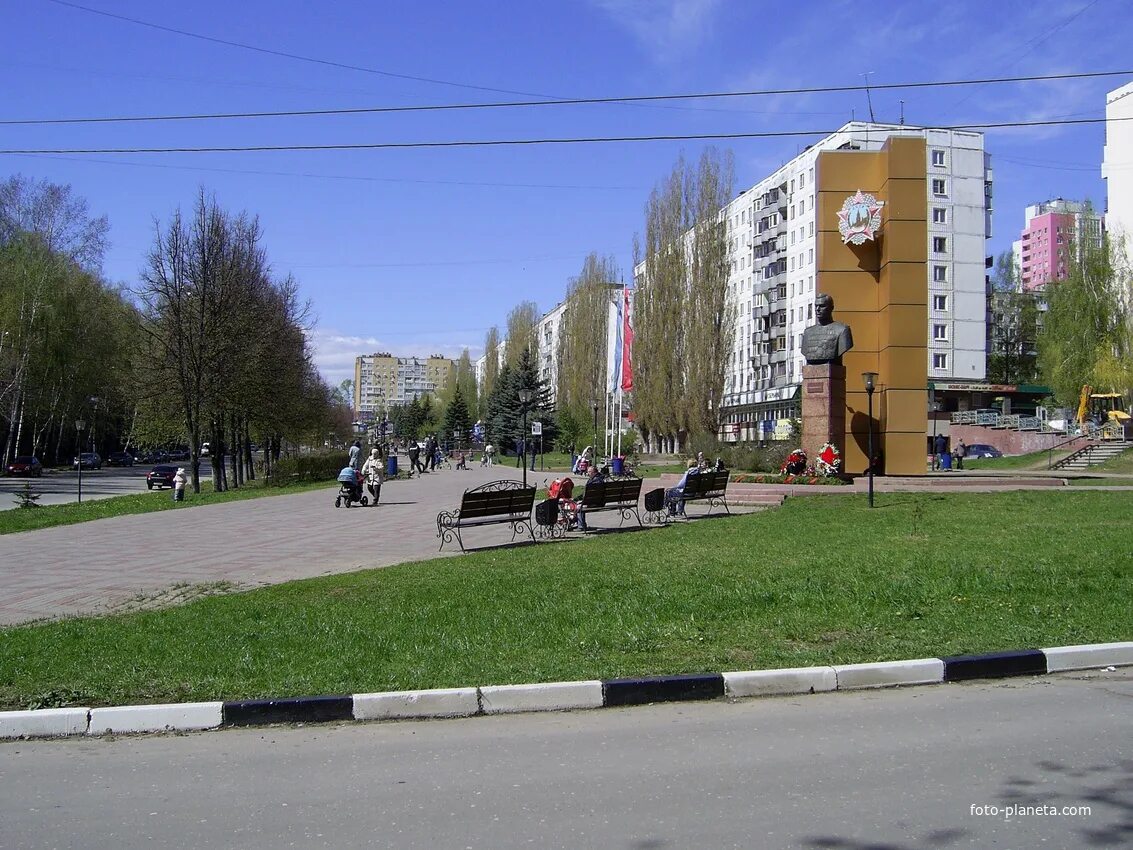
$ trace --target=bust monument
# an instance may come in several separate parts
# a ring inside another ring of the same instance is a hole
[[[833,320],[834,303],[832,297],[826,294],[819,294],[815,300],[815,305],[817,324],[804,329],[801,340],[801,352],[807,363],[812,365],[829,363],[841,365],[842,355],[853,347],[853,340],[851,330],[847,325]]]

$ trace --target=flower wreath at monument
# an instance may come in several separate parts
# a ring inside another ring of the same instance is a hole
[[[816,471],[819,475],[826,476],[835,475],[839,473],[841,464],[841,459],[840,452],[834,444],[828,442],[823,444],[818,454],[815,464]]]
[[[788,475],[800,475],[805,473],[807,468],[807,453],[801,448],[792,451],[785,460],[780,470],[781,474]]]

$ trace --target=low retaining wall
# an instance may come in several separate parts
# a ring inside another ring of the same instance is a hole
[[[1073,438],[1068,441],[1065,435],[1050,433],[996,429],[985,426],[952,424],[947,433],[951,447],[955,447],[961,438],[967,445],[978,444],[992,445],[1006,455],[1020,455],[1048,449],[1059,444],[1059,452],[1076,451],[1089,443],[1089,439],[1084,436]]]

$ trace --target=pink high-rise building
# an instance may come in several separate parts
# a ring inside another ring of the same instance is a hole
[[[1102,217],[1084,203],[1059,199],[1026,207],[1026,225],[1022,233],[1020,242],[1014,243],[1019,265],[1021,290],[1030,291],[1067,276],[1071,245],[1081,246],[1084,240],[1090,244],[1100,245],[1102,234]]]

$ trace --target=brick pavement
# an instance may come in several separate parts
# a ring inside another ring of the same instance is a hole
[[[130,516],[0,536],[0,626],[41,618],[100,612],[140,596],[155,596],[177,584],[229,583],[249,587],[455,554],[460,548],[449,545],[439,554],[435,520],[438,511],[457,507],[463,490],[493,480],[521,477],[519,468],[505,463],[489,470],[474,466],[467,471],[442,470],[408,480],[386,482],[379,507],[335,509],[335,487],[302,493]],[[502,526],[471,531],[466,542],[473,547],[508,542],[510,537]],[[558,474],[550,472],[527,473],[529,482],[540,486]]]

